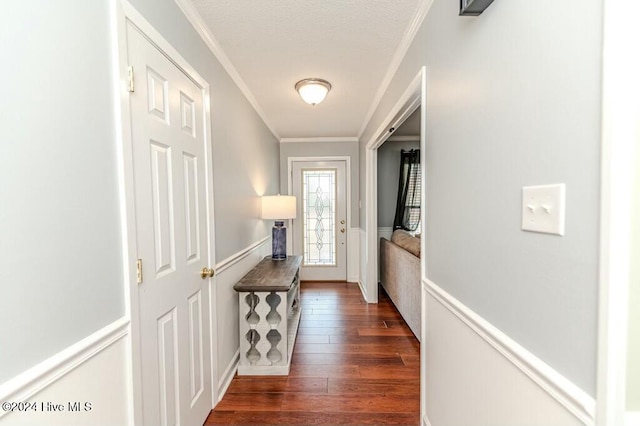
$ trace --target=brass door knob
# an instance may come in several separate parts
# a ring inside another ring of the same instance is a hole
[[[206,279],[208,277],[210,278],[214,276],[215,272],[213,268],[209,268],[205,266],[206,267],[203,267],[200,274],[202,279]]]

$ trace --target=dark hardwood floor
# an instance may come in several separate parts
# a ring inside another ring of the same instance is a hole
[[[302,315],[289,376],[236,376],[222,400],[210,414],[204,425],[419,425],[419,344],[387,296],[381,290],[379,304],[366,304],[356,283],[319,283],[301,282],[301,301]]]

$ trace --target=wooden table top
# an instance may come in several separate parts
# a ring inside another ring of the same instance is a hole
[[[234,290],[241,292],[259,292],[282,291],[288,291],[301,264],[302,256],[298,255],[292,255],[283,260],[274,260],[269,256],[265,257],[259,264],[250,271],[238,282],[234,286]]]

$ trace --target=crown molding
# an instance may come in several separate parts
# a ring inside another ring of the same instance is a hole
[[[358,133],[358,139],[361,138],[382,99],[415,37],[425,18],[434,0],[421,0],[416,12],[399,45],[390,63],[386,73],[379,87],[369,110]]]
[[[332,143],[337,142],[359,142],[359,139],[356,137],[312,137],[308,138],[281,138],[279,143],[324,143],[328,142]]]
[[[276,139],[280,140],[280,136],[269,121],[250,90],[222,48],[217,40],[209,30],[202,18],[192,5],[189,0],[175,0],[175,2],[213,54],[241,91]]]

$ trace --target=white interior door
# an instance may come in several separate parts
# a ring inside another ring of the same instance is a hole
[[[136,232],[138,256],[142,261],[142,282],[138,287],[140,335],[140,351],[142,372],[143,421],[145,425],[202,425],[211,408],[211,355],[209,321],[209,278],[201,278],[201,269],[209,263],[207,224],[204,107],[203,90],[196,84],[133,26],[127,25],[128,60],[135,74],[135,90],[130,96],[135,198]]]
[[[297,199],[297,214],[292,227],[294,253],[303,256],[300,274],[300,280],[325,280],[346,281],[347,271],[346,265],[347,261],[346,172],[346,161],[325,161],[321,162],[296,161],[292,162],[292,190]]]

